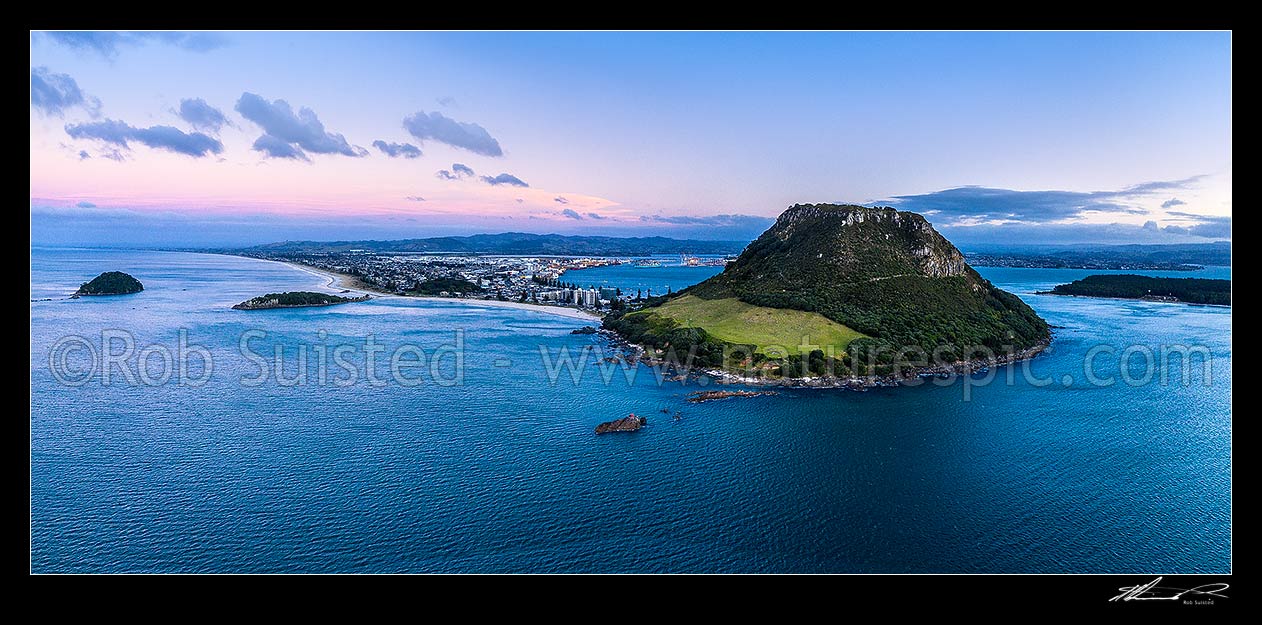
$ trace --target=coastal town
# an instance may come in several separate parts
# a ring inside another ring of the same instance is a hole
[[[625,264],[641,267],[662,267],[663,260],[642,258],[458,255],[448,254],[305,253],[245,255],[300,265],[320,271],[349,277],[359,288],[389,294],[508,301],[586,309],[593,311],[617,310],[632,303],[666,293],[655,293],[650,289],[625,292],[617,287],[582,283],[571,271]],[[724,265],[730,259],[719,257],[700,257],[684,255],[669,261],[684,266]]]

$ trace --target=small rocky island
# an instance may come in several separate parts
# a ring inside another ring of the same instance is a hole
[[[110,271],[101,274],[89,282],[83,283],[75,295],[80,296],[92,296],[130,294],[140,292],[144,289],[143,284],[129,274],[116,271]]]
[[[590,326],[585,326],[571,331],[571,334],[578,335],[589,335],[597,333],[597,328]]]
[[[254,310],[283,308],[320,307],[369,300],[370,296],[366,294],[362,296],[351,298],[328,294],[302,291],[295,292],[271,293],[256,297],[231,307],[237,310]]]
[[[778,394],[774,391],[734,391],[718,390],[716,391],[698,391],[690,394],[687,401],[694,403],[700,403],[738,397],[773,396]]]
[[[602,423],[595,428],[595,434],[601,434],[615,432],[632,432],[637,431],[646,425],[647,418],[631,414],[626,417]]]

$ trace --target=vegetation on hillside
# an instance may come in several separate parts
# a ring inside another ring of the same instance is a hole
[[[366,300],[367,296],[355,298],[348,298],[330,294],[302,291],[294,292],[271,293],[256,297],[236,305],[233,309],[258,309],[292,307],[307,307],[324,306]]]
[[[958,251],[919,215],[886,209],[828,205],[808,205],[789,209],[773,227],[757,239],[722,274],[684,291],[709,300],[734,296],[754,305],[816,312],[872,338],[864,346],[917,346],[928,352],[939,350],[936,360],[949,361],[966,355],[939,346],[982,346],[995,351],[1029,348],[1046,339],[1050,333],[1045,322],[1017,297],[993,286],[967,265]]]
[[[885,365],[927,358],[930,363],[972,358],[979,347],[1000,353],[1031,348],[1049,339],[1048,325],[1020,299],[993,286],[968,266],[960,252],[921,216],[892,209],[829,205],[799,205],[789,209],[720,274],[674,295],[679,298],[742,303],[758,307],[813,312],[857,334],[846,347],[850,357],[862,353],[874,364]],[[703,338],[697,345],[703,352],[710,352],[709,342],[724,343],[711,325],[692,328],[676,314],[680,300],[663,298],[645,304],[644,312],[612,317],[606,325],[631,337],[645,337],[659,344],[668,338],[677,348],[688,339]],[[786,332],[795,333],[795,317],[786,314],[780,320]]]
[[[753,306],[735,299],[706,300],[692,296],[673,298],[664,296],[652,302],[661,305],[626,314],[616,312],[606,317],[604,326],[617,332],[632,342],[668,352],[681,364],[749,371],[771,361],[784,364],[803,375],[845,375],[851,372],[845,358],[847,345],[863,335],[815,313]]]
[[[101,274],[89,282],[83,283],[77,292],[78,295],[102,295],[129,294],[142,291],[144,287],[140,282],[130,275],[122,272],[110,271]]]

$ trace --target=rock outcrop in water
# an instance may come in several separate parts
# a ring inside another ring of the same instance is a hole
[[[736,391],[717,390],[713,391],[699,391],[691,393],[686,401],[693,403],[700,403],[738,397],[747,397],[770,396],[778,395],[776,391]]]
[[[599,424],[595,429],[595,434],[600,434],[616,432],[632,432],[637,431],[646,425],[647,418],[632,414],[623,418]]]

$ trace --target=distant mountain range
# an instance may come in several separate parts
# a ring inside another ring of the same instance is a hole
[[[572,236],[553,234],[510,233],[395,240],[322,241],[291,241],[267,244],[231,251],[256,255],[285,255],[362,252],[383,253],[436,253],[581,256],[636,256],[656,254],[733,254],[742,252],[748,241],[719,241],[685,240],[662,237],[642,237]]]
[[[1175,269],[1188,265],[1231,266],[1231,242],[1220,242],[1196,244],[1075,245],[1071,246],[989,246],[965,252],[969,262],[976,266],[1010,266],[1099,269]]]

